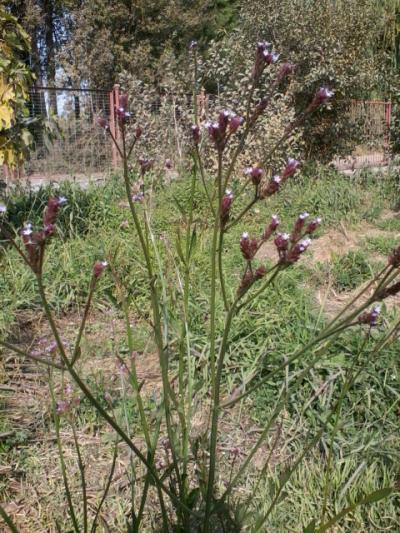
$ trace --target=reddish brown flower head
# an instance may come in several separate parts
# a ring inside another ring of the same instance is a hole
[[[274,241],[274,243],[278,251],[286,251],[288,248],[290,237],[290,235],[286,233],[279,233],[276,237]]]
[[[250,287],[254,281],[254,277],[253,273],[249,270],[247,270],[245,274],[243,276],[241,280],[241,282],[239,286],[238,291],[240,293],[244,291]]]
[[[107,120],[103,117],[99,117],[97,120],[97,125],[106,130],[110,129],[109,128],[109,125]]]
[[[394,249],[392,253],[389,257],[388,262],[389,264],[396,268],[399,268],[400,266],[400,245],[398,248]]]
[[[313,234],[316,230],[321,224],[322,223],[322,219],[319,217],[316,218],[308,224],[305,230],[305,234]]]
[[[271,178],[271,179],[263,188],[260,196],[261,198],[265,198],[271,196],[276,193],[279,189],[282,181],[280,175],[276,175]]]
[[[51,225],[55,223],[59,207],[65,204],[67,200],[63,197],[53,197],[49,198],[47,206],[44,213],[43,222],[45,227]]]
[[[195,124],[194,123],[191,127],[192,137],[195,144],[198,145],[200,142],[201,137],[200,130],[199,126],[198,126]]]
[[[229,129],[231,133],[235,133],[244,122],[244,118],[240,116],[236,115],[232,115],[229,120]]]
[[[93,269],[93,274],[95,278],[99,278],[104,270],[108,265],[107,261],[98,261],[94,264]]]
[[[256,166],[252,167],[247,167],[244,172],[245,174],[246,175],[250,177],[254,185],[258,186],[264,173],[263,169]]]
[[[366,312],[362,314],[358,317],[358,322],[361,324],[366,324],[372,327],[376,326],[380,315],[381,309],[380,305],[377,305],[373,307],[371,311]]]
[[[153,160],[146,158],[140,157],[138,160],[142,177],[144,176],[146,172],[147,172],[152,168],[153,164]]]
[[[124,93],[119,96],[119,107],[123,109],[125,111],[127,111],[129,107],[129,101],[128,94],[126,93]]]
[[[248,261],[252,261],[258,249],[259,245],[258,240],[256,239],[250,239],[247,232],[244,232],[240,240],[240,247],[244,258]]]
[[[286,263],[288,264],[292,264],[298,261],[302,253],[304,253],[307,249],[311,243],[311,239],[307,238],[308,239],[304,239],[293,246],[289,251],[286,256]]]
[[[222,199],[221,206],[221,221],[223,226],[226,224],[229,219],[230,210],[234,197],[233,192],[229,190],[228,189]]]
[[[287,62],[287,63],[282,64],[282,65],[277,75],[275,83],[278,85],[283,81],[289,76],[294,73],[295,69],[295,65],[292,64]]]
[[[277,215],[272,215],[272,218],[270,224],[266,226],[262,236],[262,240],[264,241],[268,240],[278,227],[280,223],[280,221]]]
[[[264,277],[267,273],[267,270],[265,266],[261,266],[257,268],[254,275],[255,279],[260,279]]]
[[[135,130],[135,138],[138,140],[142,136],[143,130],[141,127],[142,126],[137,126]]]
[[[293,242],[297,241],[300,237],[303,229],[306,222],[306,220],[309,216],[308,212],[303,212],[305,213],[300,214],[298,218],[295,223],[292,233],[291,237],[291,241]]]
[[[300,163],[297,159],[289,158],[285,168],[284,169],[282,173],[282,179],[283,181],[287,179],[291,176],[296,172],[300,165]]]

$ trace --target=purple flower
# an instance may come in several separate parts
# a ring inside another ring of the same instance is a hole
[[[143,202],[144,198],[144,194],[141,192],[135,193],[137,194],[132,195],[132,201],[135,202],[139,203]]]
[[[198,145],[200,141],[201,136],[200,131],[200,127],[195,124],[194,123],[191,127],[192,137],[195,144]]]
[[[222,199],[221,206],[221,217],[222,225],[224,226],[227,222],[229,220],[229,216],[230,210],[234,197],[232,191],[228,190],[226,190],[225,194]]]
[[[168,169],[172,169],[173,164],[172,163],[171,159],[166,159],[165,164],[165,168]]]
[[[103,271],[108,265],[107,261],[98,261],[94,264],[93,269],[93,274],[95,278],[99,278],[101,275]]]
[[[279,189],[282,181],[281,176],[277,175],[274,175],[268,183],[263,189],[261,193],[261,198],[265,198],[271,196],[276,193]]]
[[[288,248],[290,236],[286,233],[279,233],[276,237],[274,241],[274,243],[276,247],[279,252],[284,251],[286,251]]]
[[[255,166],[253,167],[247,167],[244,172],[245,174],[251,178],[254,185],[258,185],[259,184],[264,173],[263,169],[259,167]]]
[[[142,126],[137,126],[135,130],[135,138],[138,140],[142,136],[143,130],[141,127]]]
[[[119,96],[119,104],[120,108],[122,111],[126,111],[127,110],[129,106],[129,102],[128,95],[127,93],[124,93]]]
[[[317,228],[321,225],[322,221],[322,220],[319,216],[312,221],[310,222],[306,228],[305,233],[307,234],[311,234],[315,232]]]
[[[289,158],[287,163],[282,173],[282,179],[285,180],[289,178],[291,176],[296,172],[300,165],[300,163],[297,159]]]
[[[248,233],[244,232],[240,240],[240,246],[242,253],[243,257],[248,261],[252,261],[258,249],[259,245],[257,239],[250,239]]]
[[[308,212],[303,212],[305,213],[300,214],[298,218],[295,223],[293,231],[291,237],[291,241],[293,242],[297,241],[305,224],[306,220],[309,216]]]
[[[291,264],[297,262],[300,257],[301,254],[308,248],[312,241],[308,238],[307,238],[300,241],[296,244],[293,247],[289,252],[286,257],[286,263]]]
[[[56,403],[56,413],[60,416],[66,413],[68,410],[70,406],[70,404],[68,401],[64,400],[58,400]]]
[[[45,227],[51,225],[55,223],[58,212],[60,206],[64,205],[67,201],[65,197],[53,197],[49,199],[45,211],[43,221]]]
[[[311,110],[315,109],[320,106],[327,102],[328,100],[334,96],[334,91],[331,90],[326,87],[321,87],[316,93],[310,105]]]
[[[267,65],[275,64],[278,60],[279,58],[279,54],[275,53],[270,52],[272,51],[264,50],[263,55],[264,60]]]
[[[290,75],[294,73],[295,69],[295,65],[292,64],[287,62],[287,63],[282,64],[282,65],[277,75],[275,83],[278,85],[286,78]]]
[[[97,122],[98,126],[106,130],[110,129],[109,128],[109,125],[107,120],[103,117],[99,117],[97,120]]]
[[[198,46],[198,42],[196,40],[192,40],[189,45],[189,49],[191,50],[195,50]]]
[[[371,311],[361,314],[358,318],[358,322],[361,324],[366,324],[372,327],[376,326],[381,312],[381,308],[380,305],[377,305],[373,307]]]
[[[4,204],[0,203],[0,214],[3,214],[7,212],[7,208]]]
[[[145,174],[145,173],[151,169],[153,165],[153,160],[146,158],[140,157],[138,160],[140,167],[142,178]]]
[[[238,129],[244,122],[244,118],[234,114],[230,116],[229,123],[229,128],[231,133],[235,133]]]

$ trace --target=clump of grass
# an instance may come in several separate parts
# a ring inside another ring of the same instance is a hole
[[[393,236],[383,236],[369,237],[365,239],[365,246],[368,251],[375,252],[388,256],[396,247],[399,243],[399,239]]]
[[[377,267],[376,263],[371,263],[364,251],[358,250],[354,251],[352,250],[343,255],[335,255],[330,262],[319,265],[319,271],[323,278],[327,276],[332,279],[334,288],[339,292],[348,291],[353,290],[369,279],[370,279]]]

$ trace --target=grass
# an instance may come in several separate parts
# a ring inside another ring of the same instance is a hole
[[[76,317],[85,301],[93,262],[98,259],[115,257],[130,297],[135,345],[149,396],[149,406],[158,393],[149,355],[154,349],[149,341],[149,327],[145,320],[148,310],[143,264],[137,257],[137,242],[132,228],[122,224],[127,217],[121,184],[117,178],[111,183],[83,191],[70,184],[61,186],[60,193],[68,197],[68,205],[58,223],[58,237],[53,239],[47,254],[46,279],[49,300],[63,326],[63,334],[68,340],[76,328]],[[228,355],[225,388],[228,393],[254,373],[261,375],[309,339],[323,320],[314,295],[330,276],[336,291],[346,293],[360,286],[378,266],[373,254],[387,254],[398,241],[394,233],[386,236],[361,239],[356,249],[338,254],[328,263],[312,265],[305,258],[278,277],[273,288],[254,301],[248,313],[238,316],[233,325],[233,341]],[[343,416],[334,444],[334,464],[329,512],[333,513],[361,495],[384,486],[398,486],[400,442],[398,434],[399,391],[398,341],[381,352],[379,358],[367,357],[360,360],[361,373],[350,390],[342,411]],[[380,219],[380,215],[398,204],[399,196],[396,178],[367,176],[352,179],[320,168],[321,174],[297,178],[269,203],[258,204],[225,238],[224,264],[228,294],[236,291],[243,262],[238,242],[244,229],[254,236],[259,235],[273,212],[280,215],[283,231],[289,231],[298,214],[305,211],[324,220],[320,234],[337,229],[339,223],[349,226],[367,222],[389,232],[398,231],[396,217]],[[339,394],[345,369],[349,366],[363,339],[361,329],[340,338],[287,399],[284,414],[279,421],[281,435],[270,466],[269,480],[261,483],[255,507],[266,510],[286,465],[296,458],[309,434],[317,431],[328,408]],[[106,406],[106,392],[112,395],[112,408],[119,420],[127,418],[131,431],[137,431],[137,413],[131,401],[124,412],[121,376],[116,363],[116,353],[128,358],[126,342],[121,330],[122,316],[118,297],[109,274],[101,279],[95,299],[95,310],[86,332],[80,364],[90,385]],[[46,436],[50,422],[47,412],[34,416],[35,431],[28,428],[21,442],[16,436],[1,444],[1,463],[13,465],[13,472],[19,471],[26,490],[36,482],[44,508],[43,516],[29,515],[30,527],[43,532],[55,509],[59,509],[63,499],[52,444],[35,441],[35,432]],[[297,531],[318,516],[321,506],[328,443],[322,440],[320,448],[312,452],[287,485],[281,503],[271,518],[270,529],[274,531]],[[157,189],[152,198],[153,230],[166,265],[165,280],[171,290],[171,309],[178,313],[180,295],[176,272],[181,268],[174,252],[178,230],[182,223],[181,207],[188,204],[190,197],[189,183],[184,180]],[[39,313],[34,281],[13,251],[4,246],[0,257],[1,333],[18,328],[16,319],[21,311]],[[203,372],[207,330],[208,296],[209,228],[198,221],[195,255],[193,260],[190,328],[199,372]],[[341,523],[338,532],[396,530],[400,523],[399,494],[369,508],[360,508]],[[272,409],[281,385],[290,376],[282,371],[242,405],[238,417],[249,419],[251,424],[261,426]],[[16,230],[27,220],[39,222],[43,206],[53,190],[46,188],[36,193],[12,196],[9,201],[9,222]],[[103,473],[109,459],[110,442],[101,422],[86,402],[82,401],[77,422],[83,441],[96,442],[96,453],[104,453]],[[117,531],[121,531],[127,504],[123,490],[107,509]],[[196,194],[195,215],[200,219],[207,206],[205,197],[199,190]],[[14,499],[14,490],[7,479],[1,479],[0,489],[5,499]],[[48,475],[53,496],[46,495],[41,479]],[[298,370],[307,362],[307,357],[290,367],[290,373]],[[26,494],[22,500],[33,506],[38,497]],[[241,488],[244,494],[253,481],[250,475]],[[236,433],[227,431],[226,437],[233,447]],[[57,512],[60,522],[68,530],[63,513]],[[48,329],[40,326],[40,336],[49,337]],[[5,419],[3,433],[10,428],[10,422]],[[171,339],[176,334],[172,320]],[[38,404],[38,413],[47,399]]]

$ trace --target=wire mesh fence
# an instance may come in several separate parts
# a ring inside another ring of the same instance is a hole
[[[392,106],[391,102],[376,100],[363,101],[354,99],[351,103],[349,116],[350,122],[360,124],[362,133],[362,140],[351,155],[345,158],[335,161],[336,166],[340,169],[347,169],[351,170],[363,168],[376,167],[388,164],[391,156],[390,151],[390,132],[391,126]]]
[[[25,176],[43,175],[49,178],[65,175],[70,177],[79,174],[91,175],[109,169],[112,165],[110,140],[98,127],[96,121],[98,114],[103,113],[108,117],[110,113],[110,100],[109,91],[38,87],[31,89],[28,105],[30,117],[40,117],[45,119],[51,132],[51,141],[40,123],[34,124],[32,130],[34,141],[33,149],[29,159],[25,165]]]
[[[118,139],[118,132],[115,110],[119,104],[119,87],[115,86],[112,91],[63,88],[35,87],[31,89],[28,105],[29,113],[32,118],[39,117],[46,119],[53,133],[50,141],[42,124],[38,123],[31,125],[34,144],[29,160],[25,164],[22,175],[32,180],[49,181],[76,178],[86,180],[104,176],[121,165],[118,154],[109,137],[97,123],[97,118],[102,115],[109,121],[112,132]],[[148,95],[139,94],[133,99],[135,103],[131,110],[133,122],[144,120],[146,125],[145,131],[147,155],[161,160],[165,157],[184,160],[188,138],[187,124],[193,120],[193,94]],[[382,101],[352,101],[348,120],[362,125],[363,139],[351,156],[333,161],[339,169],[351,169],[383,165],[389,161],[391,103]],[[219,99],[202,91],[197,97],[197,110],[200,121],[204,121],[217,110]]]

